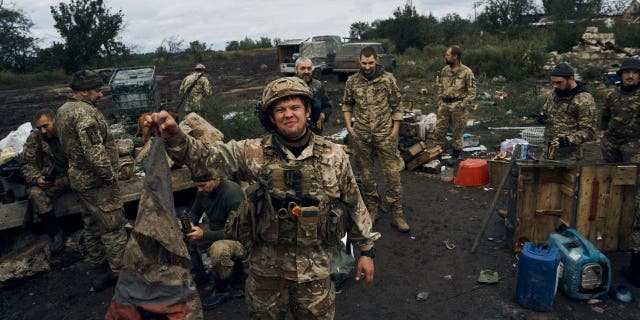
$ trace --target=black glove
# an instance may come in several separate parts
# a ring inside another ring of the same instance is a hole
[[[559,142],[559,146],[560,148],[564,148],[570,146],[570,143],[568,138],[566,137],[559,137],[558,142]]]
[[[545,112],[541,112],[537,114],[536,113],[535,117],[538,122],[542,124],[545,124],[547,122],[548,118],[547,114]]]

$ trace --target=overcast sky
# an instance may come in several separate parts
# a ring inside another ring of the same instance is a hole
[[[309,1],[277,0],[266,1],[246,0],[105,0],[106,6],[110,8],[112,13],[122,10],[125,22],[125,28],[121,35],[121,41],[139,52],[149,52],[161,45],[163,39],[174,37],[184,40],[184,48],[189,42],[197,40],[207,43],[214,49],[224,49],[227,41],[244,39],[245,35],[253,39],[264,37],[285,39],[304,38],[316,35],[331,35],[348,36],[350,24],[357,21],[370,22],[391,17],[394,9],[405,4],[405,0],[313,0]],[[52,41],[62,41],[54,28],[50,9],[50,5],[56,5],[61,1],[37,0],[5,0],[5,7],[13,5],[24,12],[35,24],[31,30],[35,37],[41,39],[40,47],[48,47]],[[419,13],[426,14],[430,12],[438,18],[450,13],[456,13],[465,18],[472,18],[474,14],[473,0],[414,0],[413,3]]]

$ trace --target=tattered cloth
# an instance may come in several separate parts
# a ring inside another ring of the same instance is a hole
[[[203,319],[200,298],[190,274],[191,262],[182,234],[178,227],[174,208],[170,169],[167,164],[164,143],[161,138],[153,138],[151,152],[143,165],[146,173],[143,184],[136,222],[123,255],[123,269],[120,273],[113,298],[104,319],[141,319],[141,312],[165,315],[169,319]]]

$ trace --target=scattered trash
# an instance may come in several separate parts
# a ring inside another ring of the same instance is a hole
[[[630,303],[633,301],[633,297],[631,293],[626,286],[625,286],[621,284],[615,287],[611,287],[611,296],[616,300],[622,303]]]
[[[491,284],[498,283],[499,281],[499,277],[498,272],[490,270],[481,270],[479,276],[477,280],[478,283]]]
[[[428,89],[426,88],[422,88],[420,91],[421,94],[423,95],[427,95],[428,93]]]
[[[405,90],[411,89],[410,88],[410,86],[408,85],[406,85],[402,88]]]
[[[448,240],[443,240],[442,242],[448,250],[452,250],[455,249],[456,245],[455,244],[451,242],[447,239]]]
[[[594,311],[600,313],[604,313],[605,310],[604,309],[600,307],[595,306],[591,309]]]
[[[426,301],[430,295],[430,293],[428,292],[419,292],[416,296],[416,300],[419,301]]]
[[[494,241],[494,238],[492,237],[488,237],[487,240],[490,241]]]
[[[415,240],[415,236],[413,236],[409,237],[413,240]]]
[[[483,187],[483,191],[490,191],[495,190],[493,188],[489,187]]]
[[[514,112],[511,110],[507,110],[505,114],[508,115],[510,115]]]
[[[17,151],[18,153],[22,153],[22,149],[25,142],[27,138],[30,134],[32,129],[31,122],[27,122],[22,124],[15,130],[10,132],[4,139],[0,140],[0,151],[10,147]]]
[[[506,82],[507,80],[507,78],[506,77],[502,75],[499,75],[492,78],[493,83],[494,82]]]
[[[447,280],[452,280],[452,275],[447,275],[443,276],[444,279]]]
[[[591,305],[600,303],[603,301],[599,299],[590,299],[586,302]]]

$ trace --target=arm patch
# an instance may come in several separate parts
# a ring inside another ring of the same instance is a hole
[[[92,145],[96,145],[102,143],[102,140],[100,136],[96,125],[93,125],[86,128],[85,127],[85,131]]]

